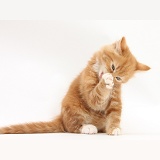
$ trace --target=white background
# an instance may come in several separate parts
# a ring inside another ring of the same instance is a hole
[[[0,21],[0,126],[2,126],[19,123],[38,121],[47,121],[51,119],[60,112],[61,102],[71,82],[80,72],[86,65],[92,54],[105,44],[109,44],[125,36],[129,47],[132,52],[139,61],[150,66],[151,70],[144,73],[137,73],[127,84],[123,85],[122,95],[123,99],[123,112],[121,125],[123,133],[122,140],[129,136],[129,139],[137,135],[143,139],[147,135],[147,140],[153,135],[159,135],[160,131],[160,104],[159,100],[160,76],[160,68],[159,57],[160,47],[159,43],[160,37],[160,21]],[[9,144],[10,140],[15,144],[17,141],[11,136],[3,138],[2,144]],[[67,138],[75,140],[81,138],[79,135],[66,135]],[[27,138],[39,142],[35,135]],[[57,138],[61,140],[61,136],[55,134],[55,137],[50,136],[50,138]],[[105,136],[100,134],[101,140],[105,140]],[[21,136],[17,139],[26,143]],[[82,134],[82,138],[85,142],[85,138]],[[43,137],[47,139],[50,142],[49,138]],[[88,141],[92,140],[93,136]],[[19,149],[21,144],[19,143]]]

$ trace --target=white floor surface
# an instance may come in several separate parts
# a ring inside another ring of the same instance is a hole
[[[112,160],[117,159],[122,160],[120,159],[137,160],[159,160],[160,158],[159,145],[160,147],[160,135],[130,135],[112,136],[108,136],[105,134],[88,135],[72,134],[65,134],[67,133],[61,134],[56,133],[54,134],[33,134],[27,135],[29,134],[23,135],[0,135],[0,159],[5,160],[12,160],[10,159],[19,160],[60,160],[64,159],[69,160],[88,160],[99,159],[97,160],[103,159],[108,160],[106,159]]]

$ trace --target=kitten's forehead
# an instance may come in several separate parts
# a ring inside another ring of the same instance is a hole
[[[125,51],[127,51],[129,49],[127,44],[126,41],[125,37],[122,37],[122,39],[114,42],[115,43],[113,43],[109,45],[104,46],[103,49],[109,52],[111,52],[116,55],[122,55],[120,56],[125,55]]]
[[[117,41],[113,44],[112,45],[114,48],[114,53],[117,54],[121,55],[122,51],[120,45],[121,47],[120,43],[122,42],[119,41]]]
[[[116,55],[120,55],[121,51],[120,46],[119,48],[119,43],[121,42],[118,41],[114,43],[113,44],[107,45],[102,48],[102,50],[104,50],[106,54],[109,53],[115,54]]]

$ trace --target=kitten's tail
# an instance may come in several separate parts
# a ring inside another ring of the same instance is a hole
[[[22,134],[27,133],[25,134],[34,133],[52,133],[65,132],[63,125],[61,116],[58,116],[55,120],[48,122],[43,122],[29,123],[16,125],[12,125],[7,127],[0,128],[0,134]]]

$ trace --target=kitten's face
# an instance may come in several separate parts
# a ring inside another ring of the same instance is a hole
[[[137,70],[141,70],[145,71],[150,69],[149,67],[145,65],[138,62],[137,62],[136,58],[132,55],[126,43],[126,41],[124,37],[121,40],[114,43],[110,45],[108,45],[103,48],[102,47],[101,53],[98,57],[98,59],[100,66],[98,71],[99,77],[105,73],[111,73],[114,78],[114,83],[124,83],[128,81],[133,75]]]

